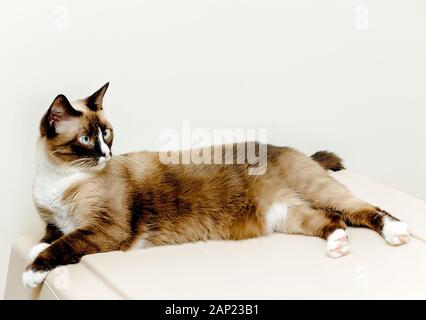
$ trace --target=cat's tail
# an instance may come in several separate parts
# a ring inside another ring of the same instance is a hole
[[[311,158],[322,166],[325,170],[339,171],[346,168],[344,168],[342,159],[334,153],[333,152],[323,151],[319,151],[310,156],[312,157]]]

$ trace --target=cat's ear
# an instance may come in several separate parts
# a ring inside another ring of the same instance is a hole
[[[81,112],[75,109],[64,95],[60,94],[54,100],[48,112],[49,123],[52,125],[58,124],[62,121],[69,120],[70,117],[80,116]]]
[[[83,100],[86,106],[93,111],[98,111],[103,109],[103,98],[108,88],[109,84],[109,82],[104,85],[98,90],[90,96]]]
[[[81,112],[75,109],[64,95],[60,94],[55,98],[50,107],[42,119],[40,126],[40,131],[42,136],[44,135],[51,136],[55,135],[58,127],[64,122],[69,120],[73,117],[81,116]]]

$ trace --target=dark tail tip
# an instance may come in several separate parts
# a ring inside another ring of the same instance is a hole
[[[310,156],[312,159],[320,164],[323,168],[327,170],[338,171],[345,169],[343,165],[343,162],[341,158],[332,152],[324,151],[319,151]]]

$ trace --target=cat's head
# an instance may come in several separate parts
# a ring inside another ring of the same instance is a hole
[[[40,125],[40,133],[42,142],[45,147],[45,151],[50,159],[61,166],[80,168],[85,170],[96,169],[102,169],[112,157],[111,148],[113,140],[113,130],[111,125],[105,117],[103,110],[103,98],[109,84],[109,82],[89,97],[71,102],[62,94],[57,96],[41,120]]]

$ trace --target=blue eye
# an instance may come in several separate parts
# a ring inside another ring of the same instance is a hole
[[[79,140],[81,143],[86,145],[90,143],[90,138],[88,136],[84,135],[82,136],[81,137],[80,135]]]

